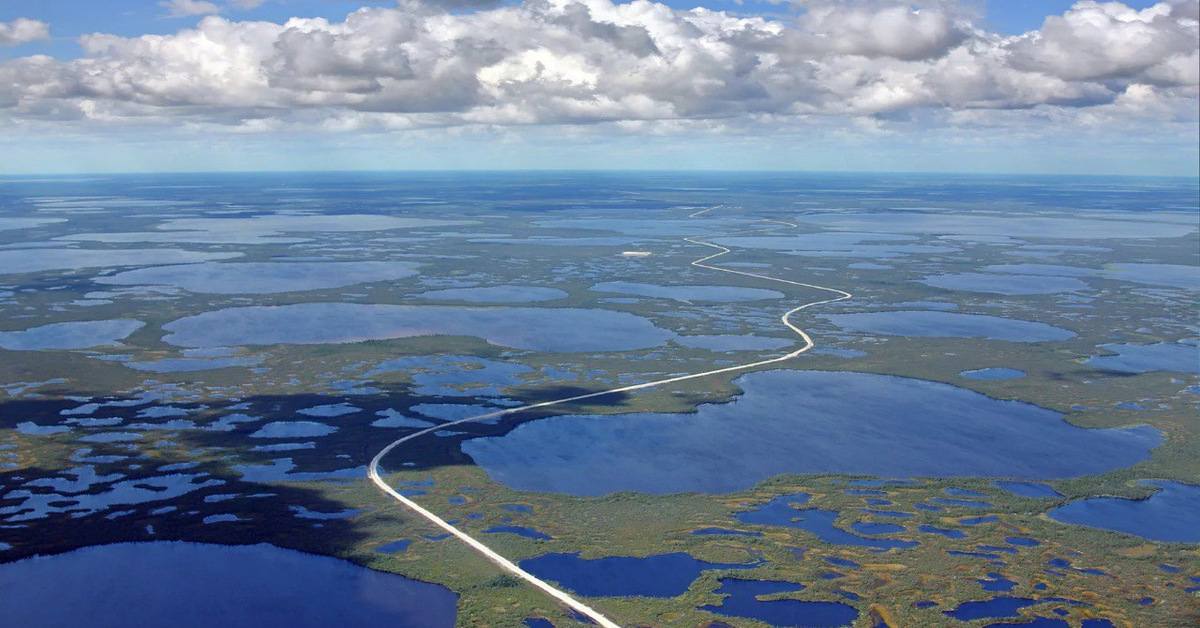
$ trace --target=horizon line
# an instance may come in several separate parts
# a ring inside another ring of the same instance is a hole
[[[1193,176],[1178,174],[1139,174],[1091,172],[959,171],[914,170],[864,170],[754,169],[692,168],[681,169],[603,168],[438,168],[422,169],[418,168],[398,169],[312,169],[214,170],[140,170],[53,172],[0,172],[0,179],[140,176],[267,175],[312,174],[374,175],[391,174],[594,174],[664,174],[793,175],[868,175],[973,177],[1025,177],[1046,178],[1059,177],[1186,180],[1200,182],[1200,173]]]

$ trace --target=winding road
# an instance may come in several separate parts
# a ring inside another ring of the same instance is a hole
[[[543,402],[505,409],[440,424],[405,436],[389,444],[372,459],[368,467],[368,476],[379,489],[424,518],[462,541],[511,574],[526,581],[604,628],[620,628],[618,624],[563,591],[527,572],[478,540],[462,531],[392,488],[380,475],[381,460],[402,444],[431,433],[458,425],[512,415],[530,410],[577,402],[622,393],[637,391],[715,375],[744,371],[793,359],[812,349],[816,345],[807,333],[791,321],[792,316],[805,309],[853,298],[851,293],[834,288],[714,266],[706,263],[732,252],[729,248],[687,236],[683,241],[717,250],[712,254],[694,261],[690,265],[700,268],[828,292],[837,296],[832,298],[805,303],[789,310],[781,316],[782,323],[799,335],[803,342],[802,346],[785,355],[744,364]],[[695,218],[722,207],[718,205],[690,214],[688,218]],[[768,222],[798,229],[796,224],[782,221],[767,220],[758,222]]]

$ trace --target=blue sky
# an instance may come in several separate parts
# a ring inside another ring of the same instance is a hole
[[[986,4],[986,23],[998,32],[1006,34],[1018,34],[1037,29],[1041,27],[1046,17],[1050,15],[1061,15],[1074,4],[1075,0],[994,0]],[[1124,4],[1136,9],[1145,9],[1155,4],[1154,0],[1127,0]]]
[[[610,0],[454,1],[451,5],[333,0],[5,0],[0,5],[0,173],[174,170],[461,168],[714,168],[1103,173],[1195,176],[1200,168],[1197,88],[1200,60],[1197,0],[1074,2],[1067,0],[794,0],[787,2],[713,0],[615,3]],[[288,29],[281,26],[292,17],[328,19]],[[729,14],[723,18],[689,12],[699,6]],[[365,6],[378,10],[346,18]]]
[[[131,37],[149,34],[169,34],[194,25],[202,16],[171,16],[169,10],[153,0],[4,0],[0,5],[0,21],[7,21],[22,17],[37,19],[51,24],[53,41],[29,43],[23,50],[6,50],[0,47],[0,54],[10,58],[19,54],[47,54],[67,58],[78,56],[81,51],[75,40],[82,34],[101,32]],[[340,21],[348,14],[364,6],[388,6],[396,3],[329,0],[290,0],[268,2],[254,9],[232,8],[225,14],[234,19],[284,21],[293,16],[320,17]]]

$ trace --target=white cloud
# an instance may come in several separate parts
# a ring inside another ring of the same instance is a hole
[[[435,127],[620,123],[631,129],[650,121],[655,128],[739,129],[821,117],[879,118],[855,128],[878,129],[888,120],[906,118],[946,124],[956,119],[1019,120],[1008,111],[1053,112],[1058,119],[1095,120],[1096,112],[1119,111],[1126,117],[1170,116],[1172,123],[1196,124],[1179,102],[1197,105],[1200,24],[1196,0],[1162,3],[1139,12],[1119,3],[1080,2],[1033,33],[1011,38],[980,30],[973,15],[951,0],[803,0],[805,11],[796,21],[736,16],[700,8],[684,12],[647,0],[616,4],[608,0],[526,0],[525,4],[451,13],[427,3],[360,9],[341,22],[295,18],[283,24],[205,17],[196,27],[165,36],[122,37],[98,34],[81,38],[86,57],[68,62],[36,56],[0,63],[0,89],[0,122],[28,124],[225,126],[238,132],[287,129],[399,130]],[[205,13],[218,8],[210,3],[177,0],[170,5]]]
[[[169,17],[186,17],[191,16],[217,14],[222,10],[214,3],[203,0],[162,0],[158,5],[168,10]]]
[[[1042,72],[1068,80],[1101,80],[1143,77],[1149,73],[1158,75],[1163,82],[1171,83],[1195,81],[1177,67],[1195,59],[1198,33],[1193,2],[1174,5],[1163,2],[1139,12],[1119,2],[1098,2],[1086,0],[1077,3],[1065,15],[1048,18],[1040,30],[1026,35],[1008,45],[1014,67],[1030,71]]]
[[[820,2],[809,1],[802,22],[812,37],[819,39],[817,45],[843,54],[890,57],[909,60],[927,59],[942,56],[970,35],[970,25],[967,16],[959,13],[956,6],[947,4],[918,7],[903,3],[852,3],[825,0]]]
[[[0,22],[0,46],[14,46],[33,41],[50,39],[49,25],[43,22],[26,18],[18,18],[10,22]]]

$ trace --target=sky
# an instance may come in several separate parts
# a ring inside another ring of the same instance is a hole
[[[1198,176],[1200,167],[1200,0],[1100,2],[1088,0],[558,0],[105,0],[0,0],[0,174],[185,171],[475,169],[677,169],[935,172]]]

